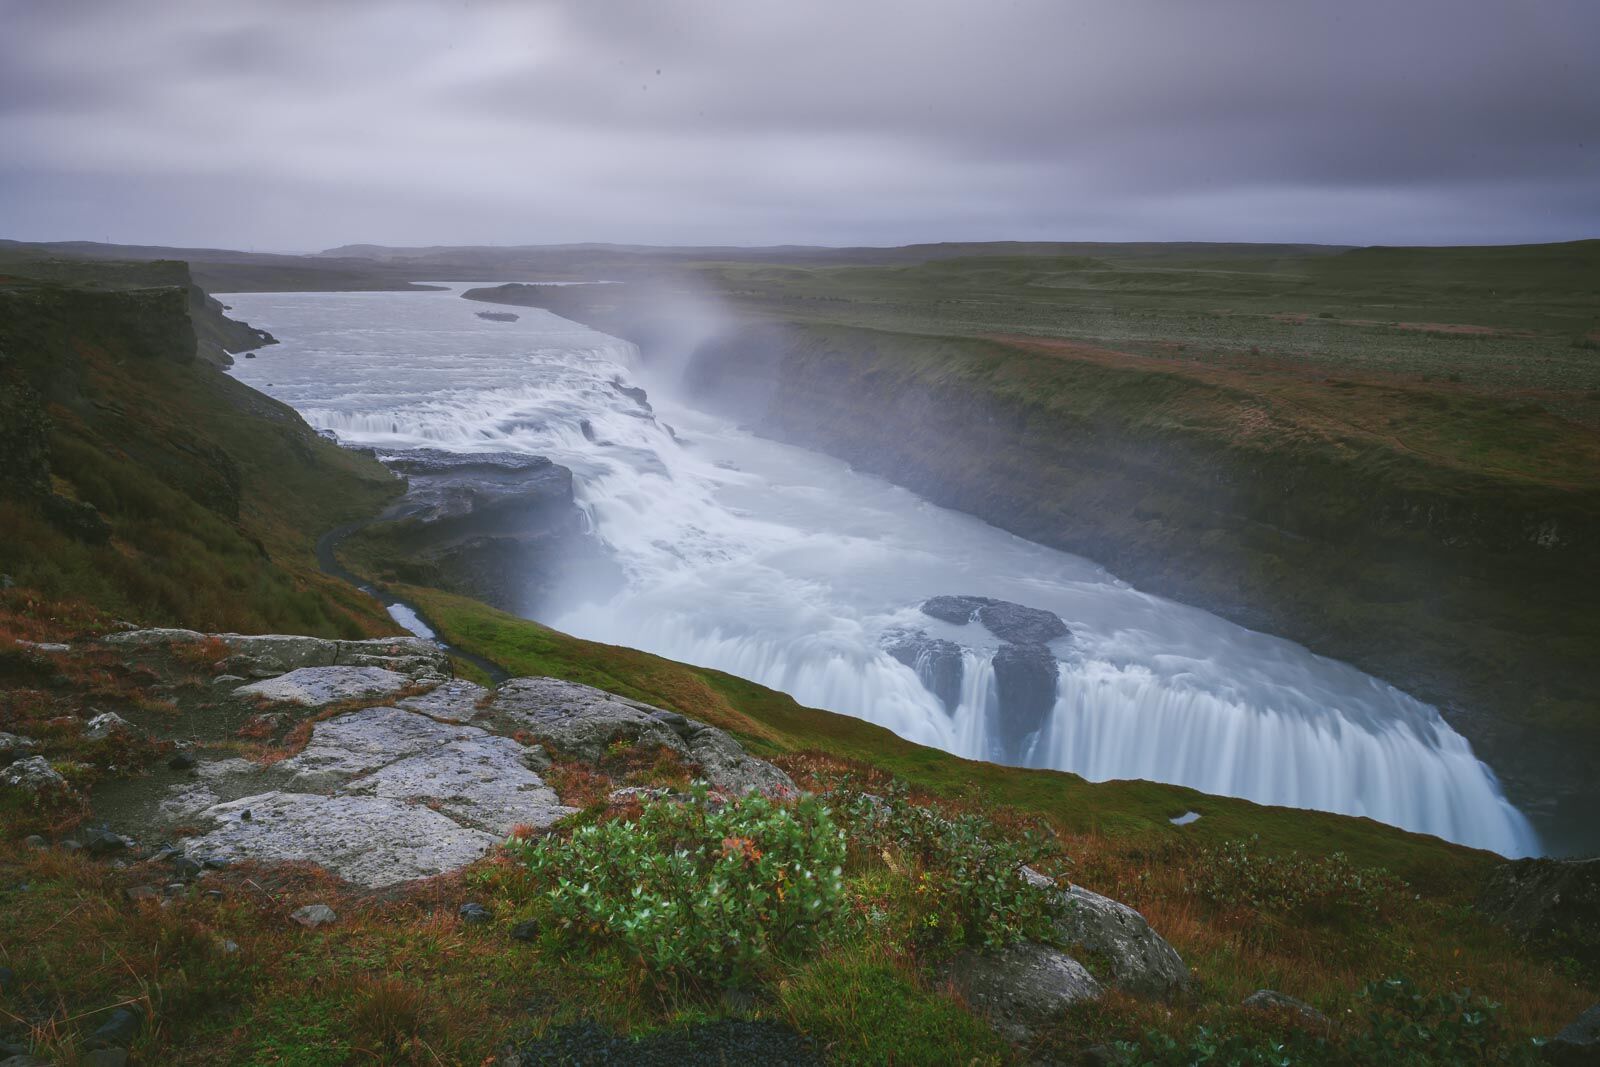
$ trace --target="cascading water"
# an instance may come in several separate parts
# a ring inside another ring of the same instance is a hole
[[[620,593],[570,588],[523,611],[568,632],[734,673],[791,694],[803,703],[867,718],[909,739],[964,755],[1074,771],[1092,779],[1145,777],[1258,801],[1361,815],[1515,856],[1538,851],[1528,822],[1504,799],[1492,774],[1434,709],[1347,665],[1186,606],[1138,592],[1088,561],[1032,544],[816,454],[768,441],[651,390],[652,413],[631,390],[653,384],[631,345],[531,308],[515,322],[483,321],[454,287],[434,293],[237,294],[227,297],[239,315],[274,332],[283,343],[235,366],[235,375],[298,408],[311,424],[359,446],[541,454],[572,469],[581,508],[624,577]],[[1054,709],[1021,750],[1007,752],[997,740],[996,640],[976,624],[958,625],[926,617],[917,608],[930,595],[979,594],[1056,612],[1072,631],[1049,646],[1060,662]],[[909,630],[962,645],[959,695],[952,709],[884,648],[886,640]]]

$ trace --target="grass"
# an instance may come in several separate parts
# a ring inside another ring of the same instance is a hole
[[[377,463],[320,440],[291,410],[254,392],[192,356],[194,342],[182,288],[127,292],[100,292],[56,286],[0,286],[0,351],[6,352],[7,389],[31,385],[43,431],[36,444],[48,457],[48,486],[0,497],[0,571],[52,602],[82,600],[109,614],[145,623],[252,632],[285,631],[352,637],[394,632],[394,626],[369,599],[318,572],[313,551],[314,532],[374,510],[395,491],[395,483]],[[109,536],[87,539],[52,520],[49,505],[64,498],[97,517]]]

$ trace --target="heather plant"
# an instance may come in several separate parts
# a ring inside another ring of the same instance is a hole
[[[601,937],[621,944],[654,972],[707,980],[744,976],[768,960],[809,947],[827,931],[843,903],[844,841],[823,802],[811,796],[784,804],[756,795],[719,804],[698,785],[687,799],[646,802],[638,817],[594,823],[520,847],[531,872],[544,886],[554,922],[575,935]]]
[[[928,948],[984,947],[999,948],[1025,938],[1048,939],[1052,925],[1053,893],[1025,877],[1022,868],[1041,862],[1056,851],[1051,839],[1034,830],[1015,833],[980,815],[964,813],[950,815],[910,801],[903,786],[893,784],[883,796],[859,791],[846,783],[831,794],[854,850],[864,858],[881,862],[910,879],[918,939]]]
[[[1114,1062],[1129,1067],[1189,1067],[1208,1063],[1233,1067],[1292,1067],[1296,1065],[1336,1065],[1348,1067],[1382,1064],[1397,1067],[1454,1067],[1461,1064],[1530,1065],[1538,1061],[1533,1043],[1511,1037],[1500,1020],[1500,1005],[1464,991],[1436,994],[1425,993],[1406,977],[1392,977],[1364,985],[1360,997],[1365,1006],[1364,1017],[1340,1038],[1297,1032],[1283,1039],[1246,1031],[1222,1032],[1203,1026],[1181,1038],[1152,1030],[1140,1042],[1121,1042],[1114,1046]]]
[[[1348,916],[1376,919],[1388,904],[1408,892],[1406,885],[1384,870],[1359,866],[1340,851],[1321,858],[1296,854],[1280,856],[1263,853],[1255,836],[1247,840],[1236,840],[1202,851],[1190,870],[1189,891],[1218,907],[1253,911],[1310,920]]]

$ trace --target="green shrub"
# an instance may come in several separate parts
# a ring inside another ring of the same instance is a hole
[[[1268,855],[1259,851],[1259,839],[1253,836],[1248,840],[1235,840],[1203,851],[1191,869],[1188,887],[1192,893],[1213,904],[1230,909],[1243,909],[1305,920],[1327,919],[1344,915],[1376,919],[1387,905],[1408,892],[1407,885],[1381,869],[1359,867],[1341,851],[1322,857]]]
[[[1152,1030],[1140,1042],[1121,1042],[1114,1046],[1115,1062],[1126,1067],[1185,1067],[1207,1064],[1247,1067],[1290,1067],[1294,1065],[1335,1065],[1353,1067],[1381,1064],[1391,1067],[1453,1067],[1461,1064],[1530,1065],[1538,1061],[1533,1043],[1510,1037],[1499,1020],[1500,1005],[1464,992],[1433,995],[1423,993],[1405,977],[1393,977],[1366,985],[1360,995],[1367,1005],[1366,1018],[1340,1041],[1298,1032],[1284,1040],[1246,1031],[1224,1033],[1202,1026],[1183,1039]]]
[[[558,924],[575,934],[598,936],[620,942],[653,971],[703,979],[743,976],[767,959],[812,945],[835,918],[844,896],[841,867],[845,857],[844,839],[821,801],[807,796],[789,806],[755,795],[715,807],[705,790],[697,787],[687,803],[664,800],[646,804],[638,818],[579,826],[567,837],[548,837],[522,848],[532,874],[549,885],[546,898]]]
[[[973,814],[947,815],[910,801],[898,784],[881,797],[844,787],[831,794],[854,849],[869,859],[879,860],[906,874],[911,881],[917,934],[924,946],[954,948],[966,945],[999,948],[1023,939],[1046,939],[1050,936],[1053,895],[1048,889],[1029,884],[1021,868],[1040,862],[1057,851],[1048,837],[1031,830],[1015,835],[989,819]]]

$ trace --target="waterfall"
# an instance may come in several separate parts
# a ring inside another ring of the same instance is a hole
[[[1140,593],[1090,562],[1018,538],[819,455],[769,441],[675,399],[640,366],[635,347],[534,309],[509,324],[479,319],[456,285],[437,293],[241,294],[229,297],[239,314],[270,329],[282,342],[231,372],[297,408],[313,426],[379,451],[421,447],[543,455],[571,469],[585,523],[625,576],[622,591],[584,588],[580,577],[524,612],[567,632],[729,672],[791,694],[802,703],[854,715],[915,741],[968,757],[1071,771],[1091,779],[1146,778],[1266,803],[1360,815],[1514,856],[1538,851],[1536,834],[1502,794],[1493,775],[1435,709],[1356,669],[1185,605]],[[1071,631],[1049,647],[1059,663],[1056,700],[1040,729],[1003,744],[993,641],[978,630],[928,618],[916,609],[930,595],[979,594],[1055,612]],[[908,630],[961,646],[960,692],[953,708],[884,647],[888,636]]]

